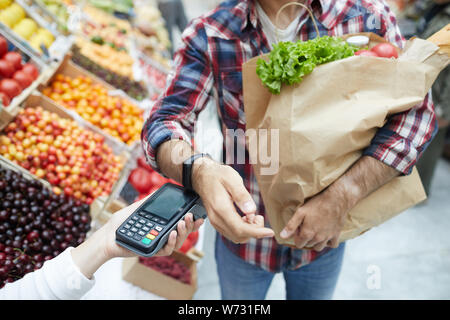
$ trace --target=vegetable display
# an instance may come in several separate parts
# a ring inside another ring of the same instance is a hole
[[[290,85],[301,82],[304,77],[313,71],[315,67],[319,65],[353,56],[359,48],[351,45],[339,38],[326,36],[311,40],[294,42],[282,42],[275,44],[273,49],[269,55],[269,60],[259,59],[257,62],[257,67],[256,72],[263,83],[272,93],[276,94],[280,93],[282,83]]]
[[[172,183],[177,184],[174,180],[169,179],[162,176],[157,172],[153,170],[149,164],[146,161],[144,157],[139,157],[137,160],[137,167],[132,170],[128,178],[128,184],[131,185],[132,192],[129,197],[127,194],[123,197],[129,199],[130,202],[140,200],[159,189],[163,185],[168,182]]]
[[[39,75],[39,71],[37,67],[30,62],[23,65],[22,56],[19,52],[13,51],[8,51],[8,42],[4,37],[0,36],[0,88],[1,98],[3,106],[8,106],[13,98],[17,96],[25,89],[30,86]]]

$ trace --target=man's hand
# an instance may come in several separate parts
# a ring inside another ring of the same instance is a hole
[[[343,227],[347,213],[362,199],[398,175],[400,173],[394,169],[371,157],[364,156],[359,160],[343,175],[322,192],[306,201],[303,205],[298,208],[286,226],[280,234],[281,237],[286,239],[292,236],[298,248],[312,248],[315,250],[320,251],[327,247],[337,248],[338,244],[339,236]]]
[[[242,243],[246,242],[251,238],[273,237],[274,233],[272,229],[264,228],[264,219],[261,215],[255,216],[256,206],[253,200],[248,192],[245,188],[241,177],[234,169],[229,166],[220,164],[208,158],[200,158],[194,162],[192,177],[193,185],[194,189],[200,196],[207,212],[211,223],[216,230],[235,243]],[[236,210],[235,205],[246,215],[242,218]]]
[[[340,196],[331,189],[326,189],[325,191],[311,198],[303,205],[297,209],[294,215],[280,234],[281,238],[288,238],[293,235],[295,243],[298,248],[312,248],[317,251],[321,251],[327,246],[335,248],[339,245],[338,241],[345,219],[346,215],[350,208],[349,204],[351,202]]]

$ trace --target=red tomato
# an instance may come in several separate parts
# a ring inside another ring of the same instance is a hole
[[[24,72],[31,76],[33,80],[37,79],[37,78],[39,75],[39,71],[36,66],[31,63],[27,63],[23,66],[22,71]]]
[[[183,243],[179,250],[180,252],[187,253],[193,246],[193,245],[190,239],[188,237]]]
[[[372,52],[376,53],[379,57],[388,58],[398,58],[398,54],[397,50],[392,44],[388,43],[380,43],[371,49]]]
[[[0,83],[0,91],[6,94],[11,99],[20,94],[22,90],[20,86],[17,82],[17,81],[10,79],[3,79]]]
[[[22,57],[20,53],[13,51],[9,51],[11,52],[6,53],[3,58],[4,59],[12,63],[16,71],[22,68]]]
[[[146,170],[138,167],[132,171],[128,179],[129,182],[139,193],[148,194],[152,186],[151,179],[152,178],[150,173]]]
[[[9,78],[13,75],[14,71],[14,67],[12,63],[6,60],[2,59],[0,61],[0,76],[5,78]]]
[[[378,57],[378,56],[375,52],[367,50],[360,50],[354,53],[356,54],[354,55],[359,56],[367,56]]]
[[[3,57],[8,51],[8,45],[7,41],[4,37],[0,36],[0,57]]]
[[[2,102],[3,106],[7,106],[10,104],[11,98],[10,100],[9,96],[2,92],[0,92],[0,98]]]
[[[23,89],[27,88],[33,81],[33,80],[30,75],[20,70],[18,71],[16,71],[13,76],[13,79],[17,81],[22,88]]]
[[[153,172],[151,175],[151,181],[152,185],[159,188],[161,186],[165,183],[166,179],[156,172]]]
[[[152,172],[154,171],[151,166],[147,163],[145,157],[139,157],[137,160],[137,162],[138,166],[142,168],[148,170],[146,171]]]

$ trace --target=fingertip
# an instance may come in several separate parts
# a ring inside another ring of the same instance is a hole
[[[285,228],[286,229],[283,229],[280,233],[280,237],[284,239],[286,239],[290,237],[292,233],[291,231]]]
[[[269,229],[266,229],[266,232],[264,237],[274,237],[275,234],[273,230]]]
[[[250,223],[254,223],[255,221],[255,214],[253,213],[246,215],[247,221]]]
[[[177,225],[178,229],[177,227],[178,231],[182,232],[180,231],[183,231],[186,227],[186,222],[183,220],[182,220],[178,222],[178,227]]]
[[[246,214],[254,214],[256,210],[256,205],[253,200],[249,200],[241,204],[241,210]]]
[[[169,236],[169,241],[174,242],[176,242],[177,235],[178,235],[177,231],[173,230],[172,230]]]

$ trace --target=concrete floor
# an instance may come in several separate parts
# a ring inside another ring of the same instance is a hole
[[[450,164],[442,159],[438,165],[431,191],[431,195],[425,203],[410,209],[380,226],[355,239],[348,241],[341,273],[333,299],[450,299]],[[208,222],[206,229],[204,244],[205,257],[198,270],[199,276],[198,290],[194,299],[220,299],[220,291],[214,257],[214,247],[215,231]],[[267,299],[285,299],[285,285],[282,275],[277,273],[267,295]],[[378,285],[374,285],[370,280],[379,279]]]

